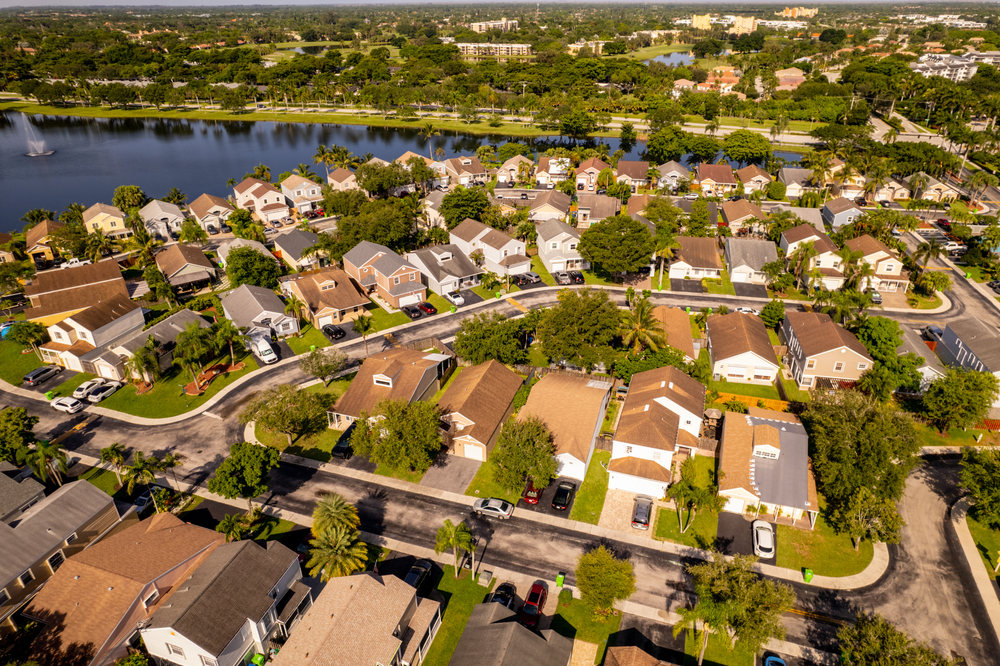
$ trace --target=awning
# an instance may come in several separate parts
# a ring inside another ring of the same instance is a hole
[[[210,281],[212,278],[210,274],[206,271],[199,271],[194,273],[185,274],[173,277],[168,280],[170,284],[175,287],[185,286],[194,283],[204,281]]]
[[[283,623],[287,622],[299,608],[303,600],[310,592],[310,588],[299,581],[294,581],[288,590],[279,602],[277,606],[278,620]]]

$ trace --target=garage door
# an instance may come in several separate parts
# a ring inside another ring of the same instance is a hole
[[[414,305],[420,302],[420,295],[419,293],[413,294],[402,297],[399,300],[399,305]]]
[[[483,448],[476,445],[470,444],[465,444],[464,449],[464,453],[466,458],[474,460],[483,461]]]
[[[333,319],[331,315],[326,316],[318,318],[318,323],[319,329],[326,325],[330,325],[333,323]]]
[[[560,262],[556,263],[553,263],[552,267],[551,272],[555,272],[564,270],[564,263]]]
[[[743,513],[745,503],[744,500],[736,498],[729,498],[723,510],[736,513]]]
[[[746,273],[741,271],[737,271],[732,273],[731,277],[731,281],[735,283],[737,282],[741,283],[746,281]]]

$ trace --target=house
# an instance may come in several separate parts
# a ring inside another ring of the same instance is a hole
[[[414,191],[418,185],[426,189],[441,187],[447,187],[449,180],[445,164],[442,162],[431,159],[410,151],[407,151],[395,161],[408,171],[412,170],[411,160],[416,159],[420,160],[433,172],[434,176],[430,179],[422,183],[415,183],[410,185],[406,191]]]
[[[572,270],[589,268],[589,263],[584,260],[577,249],[579,243],[580,235],[578,231],[560,220],[549,220],[537,225],[537,237],[538,255],[546,269],[551,273],[566,270]]]
[[[936,354],[929,348],[927,343],[922,339],[921,335],[908,326],[901,326],[903,342],[897,349],[898,355],[902,356],[911,353],[915,354],[919,360],[917,371],[921,378],[919,388],[914,392],[918,395],[922,395],[932,382],[945,376],[947,369]]]
[[[220,230],[231,213],[235,210],[229,202],[222,198],[205,193],[189,204],[188,208],[201,227],[207,231],[210,227]]]
[[[914,194],[914,198],[918,198],[925,201],[944,202],[954,201],[960,196],[960,192],[954,188],[921,171],[904,180]],[[920,178],[927,183],[919,187],[915,185],[920,183]]]
[[[571,168],[571,160],[567,157],[550,157],[544,156],[539,158],[539,163],[535,173],[535,179],[539,188],[544,188],[553,189],[555,185],[568,179]]]
[[[894,201],[907,200],[911,198],[911,191],[909,187],[900,180],[894,177],[891,177],[874,192],[875,200],[881,202],[890,202]]]
[[[319,253],[305,254],[305,250],[316,245],[319,237],[316,233],[299,229],[292,229],[274,237],[275,254],[286,263],[298,272],[319,269],[323,264],[324,257]]]
[[[9,263],[17,261],[17,259],[13,253],[8,249],[13,238],[11,234],[3,232],[0,232],[0,264],[5,263]],[[44,259],[40,259],[40,261],[44,261]]]
[[[664,333],[668,345],[684,354],[686,361],[692,362],[698,357],[694,345],[690,316],[682,308],[660,305],[653,308],[653,316],[659,322]]]
[[[731,168],[728,164],[715,164],[701,163],[696,167],[697,179],[697,184],[704,196],[721,196],[736,191],[738,184]]]
[[[798,418],[792,414],[750,407],[748,414],[726,412],[719,443],[719,495],[727,500],[723,510],[740,514],[756,508],[757,514],[769,514],[777,521],[783,518],[784,525],[791,522],[797,527],[813,529],[819,512],[819,506],[815,480],[808,455],[808,435]]]
[[[82,215],[84,226],[89,234],[100,231],[106,236],[121,239],[131,236],[132,232],[125,223],[125,214],[115,206],[101,203],[97,203],[84,211]]]
[[[581,194],[578,198],[577,223],[575,228],[583,230],[607,218],[617,215],[621,209],[621,202],[619,198],[592,194]]]
[[[289,215],[289,209],[283,193],[272,185],[255,178],[246,178],[234,187],[235,199],[238,207],[250,210],[260,221],[265,223],[283,219]]]
[[[419,218],[417,223],[419,228],[431,228],[436,227],[447,228],[446,222],[440,211],[441,204],[447,193],[438,189],[427,194],[422,201],[422,207],[427,221],[425,225]]]
[[[211,326],[200,314],[188,309],[182,309],[147,329],[134,332],[131,336],[121,338],[105,346],[110,352],[101,355],[94,363],[96,372],[101,377],[118,381],[128,381],[130,377],[124,366],[124,361],[133,356],[138,349],[146,344],[151,336],[156,342],[156,352],[160,370],[164,373],[171,368],[174,358],[173,353],[177,336],[193,323],[204,330]]]
[[[656,168],[659,174],[658,187],[663,188],[668,188],[672,190],[677,190],[683,182],[690,183],[691,179],[691,174],[688,169],[678,162],[671,160]]]
[[[709,350],[715,381],[722,380],[741,383],[768,385],[773,384],[780,370],[775,354],[766,329],[759,317],[739,312],[734,312],[726,315],[716,314],[709,317],[706,324]]]
[[[81,665],[106,666],[127,655],[129,648],[140,645],[137,625],[148,621],[158,609],[168,605],[183,590],[181,586],[212,551],[225,541],[225,537],[215,531],[186,523],[170,513],[159,513],[110,536],[68,558],[22,613],[28,617],[43,623],[44,627],[30,646],[31,658],[42,663],[73,663]]]
[[[281,191],[289,205],[300,213],[314,210],[323,199],[322,185],[312,180],[296,174],[292,174],[280,183]]]
[[[284,304],[273,290],[245,284],[229,293],[220,300],[225,314],[239,329],[245,329],[245,335],[249,337],[263,337],[269,341],[272,337],[283,338],[299,332],[299,318],[294,314],[286,314]]]
[[[279,261],[261,242],[241,238],[237,238],[230,241],[225,242],[220,245],[217,250],[217,254],[220,267],[225,267],[228,256],[231,251],[238,248],[250,248],[262,255],[273,259],[276,263]]]
[[[1000,377],[1000,336],[994,328],[977,319],[968,318],[951,322],[947,325],[936,349],[945,363],[972,370],[988,372]],[[1000,396],[995,396],[993,407],[1000,407]]]
[[[841,174],[831,188],[831,193],[834,195],[854,200],[860,197],[864,194],[865,187],[867,180],[864,174],[858,173],[844,173],[842,167],[836,171]]]
[[[151,235],[166,239],[170,238],[170,234],[179,232],[186,216],[178,205],[172,203],[154,199],[139,210],[139,214],[143,221],[146,229]]]
[[[803,222],[808,224],[821,233],[825,233],[825,227],[822,216],[822,211],[817,208],[806,208],[793,206],[787,204],[778,204],[771,209],[772,214],[783,212],[789,212]]]
[[[757,221],[762,221],[767,217],[761,208],[752,202],[746,199],[741,199],[736,201],[726,201],[721,204],[721,209],[723,225],[733,229],[739,229],[753,224]]]
[[[256,654],[268,654],[273,638],[284,639],[312,605],[312,594],[309,587],[301,582],[302,575],[297,553],[277,541],[260,542],[246,540],[220,544],[166,601],[156,609],[150,622],[139,630],[147,652],[159,662],[187,666],[191,664],[213,664],[217,666],[242,666]]]
[[[720,221],[719,208],[718,204],[713,201],[708,201],[706,205],[709,219],[709,224],[714,227],[718,226]],[[688,217],[692,212],[694,203],[706,203],[704,202],[698,202],[686,199],[675,199],[672,204],[681,209]]]
[[[706,388],[673,365],[633,374],[614,436],[611,460],[608,465],[608,488],[649,495],[657,499],[664,498],[673,477],[671,466],[674,453],[683,452],[687,455],[697,455],[705,405]]]
[[[704,237],[691,237],[681,236],[676,238],[679,247],[674,252],[674,259],[670,265],[668,274],[671,279],[691,278],[696,279],[721,277],[723,265],[719,255],[715,238]]]
[[[24,288],[24,292],[32,307],[25,312],[27,320],[47,326],[98,303],[117,297],[129,298],[128,290],[117,262],[113,258],[95,263],[36,274]]]
[[[446,353],[431,353],[403,348],[393,348],[367,357],[363,362],[355,378],[335,404],[327,410],[328,424],[331,429],[344,430],[364,412],[371,413],[382,400],[405,400],[408,404],[431,397],[444,383],[455,367],[454,356]]]
[[[854,252],[862,252],[861,262],[872,267],[874,274],[865,278],[865,288],[871,288],[881,292],[893,292],[900,291],[905,292],[910,288],[909,272],[903,269],[903,264],[894,251],[889,248],[883,243],[868,234],[846,241],[844,246]]]
[[[45,497],[45,487],[35,479],[30,469],[22,471],[7,461],[0,461],[0,523],[14,526],[25,512]]]
[[[534,162],[523,155],[516,155],[506,161],[498,168],[496,176],[498,183],[514,183],[519,181],[524,182],[530,181],[534,167]]]
[[[604,666],[681,666],[673,662],[666,662],[656,658],[641,648],[636,646],[608,646],[606,653]]]
[[[162,272],[168,283],[175,287],[205,286],[217,277],[217,269],[200,248],[192,245],[176,244],[170,246],[155,255],[157,268]]]
[[[725,260],[732,283],[741,282],[759,284],[765,284],[769,280],[762,269],[766,264],[778,261],[776,246],[771,240],[755,240],[731,237],[726,239],[724,250]]]
[[[864,210],[853,201],[843,197],[838,197],[825,203],[822,209],[822,216],[825,224],[832,228],[834,231],[838,231],[844,226],[852,223],[859,217],[864,214]]]
[[[814,181],[813,177],[813,173],[810,169],[791,167],[784,167],[779,170],[777,180],[786,185],[786,197],[790,199],[795,199],[800,198],[805,192],[816,192],[820,189]]]
[[[774,180],[766,171],[755,165],[750,165],[734,172],[743,186],[745,193],[751,193],[765,190],[767,185]]]
[[[413,265],[385,246],[366,241],[362,241],[343,256],[344,269],[362,288],[369,295],[376,294],[381,301],[380,306],[396,309],[403,305],[414,305],[426,300],[426,288],[420,278],[420,271]]]
[[[31,478],[18,482],[6,476],[5,472],[0,475],[0,509],[17,518],[0,521],[0,636],[6,635],[23,625],[16,616],[19,610],[37,594],[68,559],[97,542],[118,525],[125,515],[135,521],[134,510],[131,506],[120,514],[115,501],[105,492],[85,480],[66,483],[46,498],[42,486]],[[3,461],[0,467],[12,467]]]
[[[60,366],[70,370],[105,376],[95,364],[110,350],[108,346],[143,329],[144,319],[141,307],[126,296],[117,295],[69,316],[47,327],[50,340],[39,347],[42,359],[46,363]],[[117,365],[117,356],[106,359]]]
[[[381,576],[374,572],[365,571],[348,576],[331,578],[290,637],[272,661],[273,666],[404,666],[420,666],[441,625],[441,603],[416,595],[418,591],[395,576]]]
[[[524,241],[516,239],[501,231],[492,228],[478,221],[467,218],[450,232],[450,242],[466,256],[470,257],[477,252],[482,252],[482,265],[486,270],[501,276],[522,274],[530,270],[531,260],[527,255]]]
[[[25,239],[25,253],[29,259],[36,263],[41,261],[50,262],[58,255],[58,251],[53,242],[55,233],[60,229],[66,227],[64,223],[51,220],[44,220],[27,231]],[[10,240],[9,235],[6,241],[0,239],[0,246],[7,244]]]
[[[839,388],[847,381],[849,386],[874,365],[874,361],[866,349],[855,336],[833,321],[828,315],[814,312],[788,311],[781,327],[781,331],[788,349],[789,369],[792,377],[800,388]]]
[[[348,170],[343,168],[338,168],[328,174],[327,181],[330,187],[334,191],[346,191],[360,189],[354,172]]]
[[[406,254],[406,260],[419,269],[431,291],[441,294],[468,289],[477,285],[481,276],[485,271],[478,267],[457,245],[448,244],[444,245],[435,245]]]
[[[442,412],[441,420],[450,425],[446,438],[450,453],[462,457],[485,462],[494,448],[503,423],[509,418],[513,410],[513,400],[523,383],[522,378],[495,360],[491,360],[479,365],[465,368],[456,376],[438,402]]]
[[[660,197],[648,194],[642,194],[640,195],[634,195],[630,197],[626,205],[626,213],[631,217],[642,216],[650,202]],[[649,230],[655,237],[655,225]]]
[[[322,271],[296,276],[281,283],[281,288],[286,297],[293,296],[305,304],[304,313],[307,320],[317,329],[330,324],[341,325],[367,315],[366,307],[371,301],[349,277],[345,271],[332,267],[328,267]]]
[[[612,384],[595,378],[567,373],[550,373],[542,377],[532,389],[527,401],[518,414],[520,421],[532,416],[539,418],[553,435],[559,476],[566,476],[582,481],[585,477],[610,397]]]
[[[616,182],[628,184],[631,188],[632,192],[636,193],[640,187],[643,187],[649,184],[649,165],[648,161],[619,160],[616,172]]]
[[[551,190],[542,192],[529,201],[529,219],[537,224],[537,223],[549,220],[556,220],[563,221],[568,220],[571,206],[571,197],[560,191]]]
[[[485,169],[478,158],[474,156],[462,156],[455,158],[449,159],[444,162],[446,172],[451,182],[465,186],[486,181],[488,177]]]
[[[573,639],[561,635],[553,629],[547,629],[536,632],[522,625],[518,620],[515,612],[498,603],[482,603],[474,606],[450,661],[449,666],[524,666],[568,666],[572,658],[573,648]]]
[[[600,173],[606,169],[610,169],[610,166],[597,157],[592,157],[582,161],[576,170],[576,190],[581,191],[593,192],[597,187],[597,179]]]
[[[815,254],[809,261],[809,271],[819,270],[818,280],[825,289],[832,290],[840,289],[844,285],[845,277],[842,271],[842,260],[839,250],[826,233],[820,231],[811,224],[804,224],[785,231],[781,234],[779,246],[784,252],[789,270],[793,270],[796,254],[803,245],[812,244],[812,248]]]

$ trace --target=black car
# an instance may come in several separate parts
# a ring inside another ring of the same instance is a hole
[[[213,236],[218,235],[219,235],[219,231],[216,227],[212,226],[208,226],[207,229],[208,234]]]
[[[405,577],[404,582],[415,589],[419,590],[426,580],[432,570],[433,564],[428,560],[418,560],[411,568]]]
[[[415,320],[421,318],[421,311],[417,307],[413,306],[406,305],[400,307],[401,311],[408,316],[411,320]]]
[[[321,330],[326,337],[332,341],[338,340],[346,336],[345,331],[339,327],[331,324],[328,324],[323,326]]]
[[[490,597],[489,602],[496,602],[511,610],[515,610],[517,599],[516,595],[517,591],[516,586],[510,582],[505,582],[498,586]]]
[[[585,281],[584,277],[581,271],[577,271],[569,271],[569,274],[573,282],[577,284],[583,284]]]
[[[570,503],[575,489],[575,484],[566,481],[559,483],[551,504],[552,508],[561,511],[566,510]]]
[[[231,227],[227,225],[223,224],[221,228],[222,233],[231,233],[232,231]]]

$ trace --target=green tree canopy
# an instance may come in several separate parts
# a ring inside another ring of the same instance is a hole
[[[842,666],[957,666],[956,662],[936,653],[928,646],[914,640],[899,630],[878,614],[863,612],[857,615],[853,624],[848,624],[839,630],[837,635],[841,652],[840,659]]]
[[[269,478],[271,470],[278,466],[280,459],[280,452],[276,449],[244,442],[232,444],[228,455],[209,480],[207,485],[210,491],[227,499],[244,498],[248,503],[248,510],[252,509],[252,499],[267,492],[269,487]]]
[[[925,392],[923,399],[923,411],[925,416],[930,419],[941,432],[958,427],[972,427],[985,418],[997,397],[1000,386],[1000,379],[988,371],[977,371],[961,368],[949,368],[944,376],[932,382]]]
[[[576,580],[583,602],[590,606],[595,615],[609,615],[617,601],[627,599],[636,591],[634,567],[627,559],[621,559],[602,544],[579,557],[576,570]]]
[[[265,256],[251,247],[238,247],[230,250],[225,263],[226,271],[233,289],[244,284],[273,289],[278,286],[278,279],[281,274],[281,269],[273,258]]]
[[[26,409],[22,407],[5,407],[0,412],[0,459],[16,465],[18,459],[36,440],[33,429],[39,421],[39,417],[29,415]]]
[[[260,427],[283,434],[287,437],[289,446],[293,445],[293,438],[325,427],[325,410],[328,406],[320,394],[304,390],[289,384],[283,384],[256,393],[239,414],[239,421],[244,424],[254,422]]]
[[[131,185],[124,185],[116,188],[112,200],[112,204],[126,214],[131,210],[137,208],[142,208],[149,200],[146,194],[139,186]]]
[[[354,451],[375,463],[397,472],[407,471],[421,473],[426,472],[441,449],[441,436],[439,430],[439,411],[436,404],[426,401],[416,401],[409,404],[404,400],[383,400],[370,412],[363,412],[355,422],[355,429],[350,441]]]
[[[545,488],[556,475],[558,464],[554,457],[555,449],[551,433],[541,420],[533,416],[521,420],[512,418],[505,422],[498,437],[496,447],[489,457],[488,464],[492,467],[495,480],[503,488],[508,491],[519,491],[523,489],[526,479],[532,479],[536,487]]]
[[[655,248],[654,238],[645,225],[627,215],[616,215],[604,219],[592,225],[581,234],[578,250],[589,261],[600,266],[606,271],[614,275],[637,271],[641,267],[648,266]]]
[[[458,186],[443,197],[440,207],[440,213],[443,217],[449,229],[453,229],[463,221],[468,218],[479,220],[490,204],[487,192],[481,188],[469,188]]]
[[[598,362],[609,362],[612,356],[610,344],[617,331],[618,309],[604,290],[561,290],[558,295],[558,304],[545,310],[537,330],[543,353],[551,359],[590,368]]]
[[[742,164],[761,164],[772,155],[772,149],[770,141],[763,135],[750,130],[736,130],[724,138],[723,149],[725,156]]]
[[[460,330],[455,334],[454,349],[456,354],[476,366],[491,359],[507,365],[526,363],[528,353],[523,349],[521,325],[518,320],[509,319],[501,313],[494,311],[489,311],[476,314],[461,321]]]

